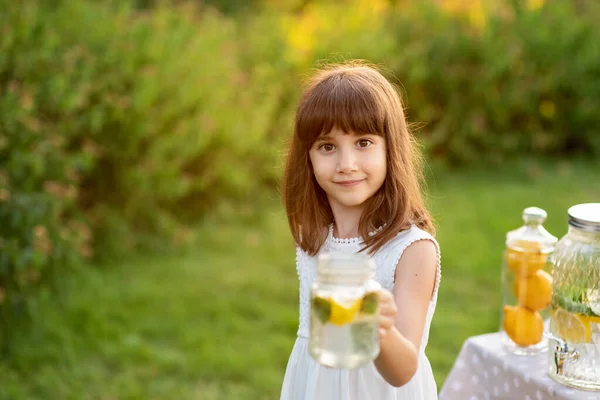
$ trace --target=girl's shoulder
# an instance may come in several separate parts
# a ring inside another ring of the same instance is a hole
[[[407,247],[414,242],[420,240],[431,240],[437,247],[438,245],[433,235],[426,231],[413,224],[409,229],[404,230],[400,232],[393,238],[386,243],[381,249],[389,251],[395,249],[400,249],[402,250]]]
[[[410,228],[400,232],[380,249],[375,256],[377,267],[377,275],[380,282],[386,289],[391,290],[394,284],[397,266],[405,250],[412,244],[421,240],[428,240],[434,243],[438,261],[437,264],[438,275],[440,268],[440,250],[437,242],[433,235],[413,224]]]

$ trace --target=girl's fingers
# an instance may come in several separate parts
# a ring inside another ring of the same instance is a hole
[[[394,325],[394,323],[397,311],[397,307],[395,303],[394,298],[392,293],[384,289],[379,292],[379,334],[382,339]]]
[[[394,320],[391,318],[386,317],[384,316],[380,316],[379,323],[379,327],[388,330],[386,329],[390,329],[394,324]]]
[[[391,300],[393,303],[393,295],[390,291],[383,289],[378,292],[378,295],[380,303],[385,303]]]
[[[393,311],[395,312],[397,307],[396,307],[395,303],[391,302],[393,303],[381,303],[380,306],[380,312],[383,311],[388,311],[386,312]]]
[[[391,317],[396,315],[397,311],[397,308],[394,302],[390,303],[384,303],[380,304],[379,311],[380,315],[389,316]]]
[[[387,320],[382,323],[380,321],[379,330],[378,328],[380,337],[382,337],[386,335],[393,327],[393,325],[390,320],[385,319]]]
[[[379,334],[380,338],[384,337],[394,325],[395,320],[397,311],[397,307],[395,303],[393,295],[389,291],[383,290],[379,292],[379,297],[380,301],[379,306]]]

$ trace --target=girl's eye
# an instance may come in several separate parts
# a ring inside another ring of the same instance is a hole
[[[334,150],[335,146],[332,144],[329,143],[325,143],[321,145],[318,147],[326,152],[329,152]]]
[[[357,143],[359,147],[360,147],[364,148],[369,146],[373,143],[370,140],[366,139],[360,139]]]

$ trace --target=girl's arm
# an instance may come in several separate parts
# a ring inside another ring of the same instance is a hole
[[[429,240],[420,240],[410,245],[404,252],[396,268],[393,296],[390,292],[383,291],[380,297],[380,353],[375,361],[375,365],[382,377],[390,384],[397,387],[401,386],[409,382],[416,372],[418,361],[418,355],[430,300],[433,292],[437,271],[438,256],[435,244]]]

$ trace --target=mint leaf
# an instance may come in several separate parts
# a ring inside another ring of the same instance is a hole
[[[326,323],[328,321],[331,311],[331,304],[329,300],[319,297],[314,297],[312,300],[312,306],[313,312],[322,323]]]
[[[362,300],[360,309],[361,313],[367,314],[371,315],[376,313],[378,305],[378,296],[376,292],[372,292],[365,295]]]

